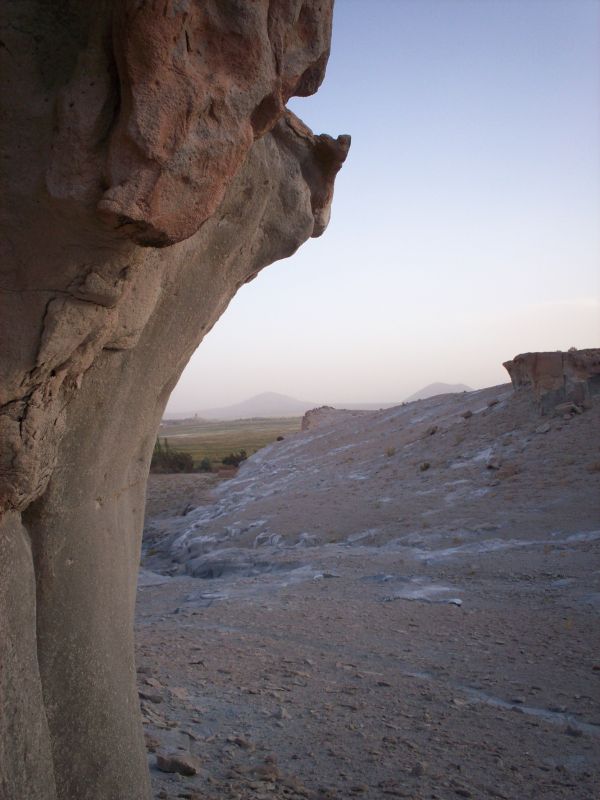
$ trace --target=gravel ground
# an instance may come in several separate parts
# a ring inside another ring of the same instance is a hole
[[[137,622],[139,687],[155,798],[415,798],[532,798],[598,800],[600,780],[600,507],[600,405],[572,418],[540,419],[529,401],[504,386],[461,395],[447,395],[380,412],[322,412],[309,430],[266,448],[248,461],[233,480],[218,482],[209,476],[151,476]]]

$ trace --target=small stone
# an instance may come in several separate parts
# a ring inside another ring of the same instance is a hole
[[[419,466],[419,470],[422,472],[426,471],[431,467],[430,462],[426,461],[423,461]]]
[[[557,416],[561,416],[565,417],[570,418],[572,414],[577,413],[577,414],[582,413],[583,409],[579,406],[571,401],[561,403],[557,404],[554,408],[554,414]]]
[[[139,689],[138,694],[140,699],[148,701],[157,704],[162,703],[163,699],[161,695],[156,693],[150,693]]]
[[[200,763],[192,754],[174,753],[165,755],[157,755],[156,760],[156,766],[161,771],[169,773],[176,773],[186,776],[192,776],[198,774],[201,768]]]
[[[461,416],[466,420],[466,419],[470,419],[473,415],[473,412],[469,409],[468,409],[463,412],[462,412]]]
[[[154,754],[160,745],[160,742],[149,734],[145,732],[144,736],[146,749],[150,752]]]
[[[564,731],[566,735],[576,738],[580,737],[584,734],[580,729],[572,725],[567,725]]]
[[[382,789],[385,796],[399,797],[403,798],[414,797],[414,792],[405,791],[399,784],[392,780],[386,780],[378,783],[378,788]]]
[[[309,797],[310,793],[308,789],[296,776],[289,775],[287,776],[280,776],[280,782],[286,787],[302,797]]]
[[[244,750],[254,750],[254,745],[249,741],[243,737],[238,735],[231,735],[226,738],[226,742],[232,743]]]
[[[540,434],[544,434],[550,431],[551,427],[549,422],[545,422],[541,424],[535,429],[536,433]]]
[[[411,774],[415,777],[422,777],[425,772],[425,762],[418,762],[411,768]]]
[[[438,426],[436,425],[430,425],[425,432],[425,436],[430,436],[435,434],[438,430]]]
[[[264,763],[253,768],[253,772],[258,779],[263,782],[269,782],[274,783],[278,781],[281,777],[278,767],[274,761],[266,758]],[[264,788],[259,784],[257,784],[256,788]]]
[[[486,468],[490,470],[499,470],[502,464],[501,460],[498,456],[492,455],[488,460],[486,464]]]

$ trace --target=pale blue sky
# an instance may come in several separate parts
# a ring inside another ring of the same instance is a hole
[[[336,0],[332,53],[325,82],[316,96],[289,104],[316,132],[351,133],[353,140],[349,158],[337,180],[331,225],[322,238],[310,241],[292,258],[272,265],[241,291],[193,357],[171,399],[168,410],[182,412],[235,402],[262,391],[277,391],[319,403],[341,401],[398,401],[423,385],[434,381],[461,382],[477,387],[506,381],[501,362],[524,350],[600,346],[600,78],[600,2],[592,0]]]

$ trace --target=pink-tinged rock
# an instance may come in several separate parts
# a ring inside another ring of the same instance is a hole
[[[586,406],[589,402],[591,396],[600,393],[600,347],[591,349],[532,353],[521,354],[503,364],[509,373],[515,391],[530,391],[538,404],[543,414],[553,411],[557,405],[568,402]]]
[[[314,94],[322,80],[328,57],[331,28],[331,4],[313,0],[239,0],[233,7],[218,0],[192,4],[139,3],[131,1],[118,4],[113,28],[121,95],[117,121],[111,136],[106,175],[108,186],[97,208],[106,221],[142,245],[162,246],[183,240],[194,234],[216,209],[255,140],[271,130],[284,111],[285,104],[291,96]]]

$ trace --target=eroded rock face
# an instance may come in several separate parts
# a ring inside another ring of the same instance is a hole
[[[282,114],[286,101],[293,95],[313,94],[322,80],[329,51],[331,12],[318,0],[303,2],[259,2],[211,0],[201,3],[124,3],[119,6],[114,20],[114,44],[120,76],[121,100],[117,123],[111,135],[106,175],[109,185],[97,208],[116,228],[125,228],[139,243],[159,246],[180,241],[191,235],[218,207],[229,183],[244,160],[254,141],[272,128]]]
[[[322,406],[317,408],[308,410],[304,415],[301,422],[301,430],[304,431],[313,430],[329,420],[336,415],[336,408],[329,406]]]
[[[149,796],[134,677],[132,621],[146,479],[151,452],[164,405],[190,355],[226,307],[236,290],[271,262],[291,255],[306,238],[320,234],[327,225],[335,175],[347,154],[349,137],[315,136],[283,106],[290,95],[316,91],[327,61],[331,27],[331,1],[239,0],[198,3],[40,3],[4,4],[0,139],[3,156],[2,256],[0,278],[0,677],[0,795],[3,799],[136,800]]]
[[[532,353],[521,354],[503,364],[509,373],[514,389],[518,391],[531,391],[543,414],[549,413],[562,403],[568,402],[583,406],[587,405],[591,396],[600,393],[600,348],[591,349]]]

